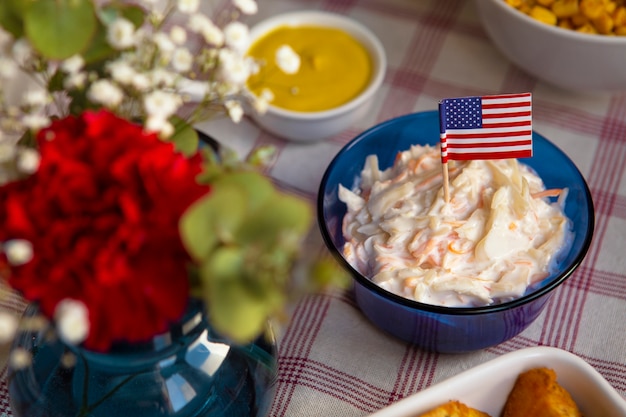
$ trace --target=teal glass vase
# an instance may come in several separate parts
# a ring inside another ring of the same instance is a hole
[[[156,337],[148,343],[117,346],[107,353],[98,353],[65,344],[43,331],[24,331],[17,336],[11,350],[23,349],[30,353],[32,360],[29,366],[16,369],[9,367],[9,390],[11,409],[15,417],[146,417],[161,416],[190,417],[267,416],[273,395],[276,372],[276,351],[274,341],[264,337],[249,345],[242,346],[230,343],[213,332],[201,303],[193,301],[183,319],[167,332]],[[38,311],[36,305],[31,305],[26,309],[25,316],[35,316]]]

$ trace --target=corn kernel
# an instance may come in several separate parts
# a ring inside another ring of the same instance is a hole
[[[597,31],[594,26],[590,23],[587,23],[581,26],[576,29],[577,32],[592,34],[597,34]]]
[[[575,28],[569,19],[561,19],[560,21],[559,19],[557,26],[564,29],[572,30]]]
[[[610,16],[606,14],[602,14],[601,16],[597,18],[592,21],[594,26],[600,34],[607,34],[611,33],[614,27],[614,21]]]
[[[614,12],[617,7],[617,4],[613,1],[607,1],[605,4],[605,5],[604,9],[606,13],[611,14]]]
[[[579,9],[578,0],[556,0],[551,7],[551,9],[555,15],[559,18],[563,18],[568,17],[575,15],[579,13]]]
[[[534,6],[531,11],[530,16],[539,21],[551,25],[556,25],[557,21],[556,15],[549,10],[544,7],[540,6]]]
[[[622,26],[615,28],[615,34],[619,36],[626,36],[626,27]]]
[[[626,7],[622,6],[621,6],[617,8],[613,14],[613,18],[615,26],[618,27],[626,27]]]
[[[580,8],[583,15],[590,19],[594,19],[600,17],[604,10],[604,5],[602,0],[580,0]]]
[[[572,24],[576,27],[580,27],[588,23],[589,19],[581,13],[571,16],[571,18]]]
[[[538,4],[547,8],[548,8],[556,1],[554,0],[537,0],[537,4]]]
[[[513,7],[518,8],[523,4],[523,0],[505,0],[507,4]]]

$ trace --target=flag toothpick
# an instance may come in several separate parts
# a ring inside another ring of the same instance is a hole
[[[520,158],[532,157],[532,98],[531,93],[510,94],[442,99],[439,103],[440,135],[442,165],[444,181],[443,187],[445,203],[449,203],[449,187],[448,160],[466,160]]]

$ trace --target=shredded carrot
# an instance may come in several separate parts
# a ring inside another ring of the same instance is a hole
[[[531,193],[531,197],[536,198],[552,197],[556,197],[560,195],[563,191],[563,189],[550,189],[535,193]]]

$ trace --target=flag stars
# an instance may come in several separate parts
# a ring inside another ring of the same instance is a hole
[[[444,102],[444,106],[446,114],[446,129],[471,129],[480,128],[482,125],[482,112],[481,97],[465,97],[461,98],[446,99]]]

